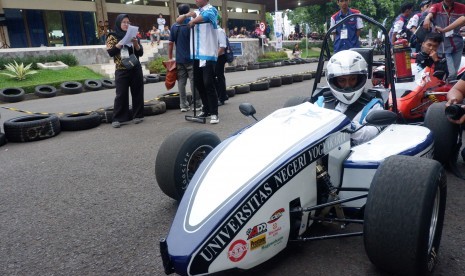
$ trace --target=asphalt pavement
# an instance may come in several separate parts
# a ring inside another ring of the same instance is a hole
[[[75,132],[64,132],[50,139],[27,143],[10,143],[0,148],[0,275],[164,275],[158,244],[159,239],[166,235],[177,208],[177,202],[164,195],[158,187],[154,173],[155,156],[162,141],[177,128],[190,127],[214,131],[222,140],[238,129],[250,123],[252,119],[244,117],[238,110],[239,103],[251,102],[257,110],[256,118],[262,118],[281,107],[288,98],[298,95],[308,96],[313,84],[312,80],[259,92],[237,95],[219,108],[220,123],[215,125],[187,122],[180,110],[169,110],[163,114],[146,118],[142,124],[130,124],[114,130],[108,123],[90,130]],[[272,261],[242,275],[385,275],[371,264],[364,251],[363,237],[311,242],[289,248]],[[434,275],[465,275],[465,222],[463,212],[465,208],[465,183],[448,173],[448,198],[445,223],[439,257],[440,262]],[[23,113],[2,109],[8,107],[35,112],[81,112],[113,105],[114,89],[100,91],[0,105],[1,123],[10,118],[23,116]],[[288,74],[317,69],[315,63],[226,74],[227,84],[232,85],[256,80],[258,77]],[[145,84],[145,99],[149,100],[166,91],[163,83]],[[460,160],[460,169],[465,173],[465,164]]]

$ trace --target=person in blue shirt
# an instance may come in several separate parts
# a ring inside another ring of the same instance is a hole
[[[196,0],[196,5],[200,8],[193,12],[180,16],[176,19],[177,23],[188,22],[189,27],[194,28],[194,35],[191,39],[191,56],[194,60],[194,86],[199,92],[203,104],[202,111],[198,116],[201,117],[210,117],[210,124],[219,124],[218,109],[218,98],[214,83],[216,62],[218,57],[218,31],[217,20],[218,12],[216,8],[209,3],[209,0]],[[194,50],[192,44],[196,45]]]
[[[196,110],[201,111],[201,102],[199,94],[194,88],[194,84],[193,61],[190,56],[190,28],[185,24],[181,24],[175,23],[171,28],[169,40],[168,56],[170,60],[173,59],[173,49],[176,44],[176,63],[178,87],[180,96],[180,108],[181,112],[186,112],[190,110],[189,103],[187,99],[186,90],[187,80],[189,79],[192,93],[196,92],[195,97],[196,101],[195,106]],[[178,7],[178,11],[180,15],[188,14],[190,10],[189,4],[180,4]]]
[[[397,16],[391,29],[390,28],[389,37],[391,45],[395,45],[394,44],[397,39],[397,35],[398,35],[402,33],[408,34],[407,35],[406,39],[409,40],[411,32],[407,27],[408,22],[411,15],[413,11],[414,4],[412,3],[405,3],[401,5],[401,14]]]
[[[353,18],[341,25],[336,28],[333,33],[334,47],[334,52],[336,53],[343,50],[347,50],[353,48],[360,47],[360,43],[359,39],[361,31],[363,27],[363,22],[361,18]],[[353,14],[360,14],[360,11],[355,9],[349,8],[350,0],[337,0],[337,3],[341,10],[331,16],[331,23],[330,27],[332,27],[342,20],[347,16]]]

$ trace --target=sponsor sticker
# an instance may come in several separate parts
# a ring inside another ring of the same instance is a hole
[[[267,232],[267,225],[266,223],[262,223],[260,224],[248,229],[246,233],[248,237],[246,238],[249,240],[259,235]]]
[[[273,223],[272,228],[272,230],[268,233],[270,237],[273,237],[277,235],[282,229],[283,228],[276,223]]]
[[[231,244],[231,245],[228,251],[228,258],[233,262],[238,262],[243,259],[247,252],[247,245],[246,241],[242,240],[238,240]]]
[[[279,209],[272,214],[269,221],[268,220],[268,224],[271,224],[278,220],[283,214],[285,211],[285,209],[283,208],[281,208]]]
[[[250,242],[250,249],[253,250],[254,250],[263,246],[266,245],[266,234],[263,234],[263,235],[253,238]]]
[[[268,243],[262,246],[262,249],[267,249],[272,246],[275,246],[281,243],[283,239],[283,237],[281,237]]]

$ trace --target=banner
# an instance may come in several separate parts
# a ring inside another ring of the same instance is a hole
[[[282,12],[275,12],[274,21],[274,29],[276,41],[276,49],[282,49],[283,31],[283,23]]]

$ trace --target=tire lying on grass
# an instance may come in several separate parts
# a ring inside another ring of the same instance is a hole
[[[60,85],[61,92],[64,94],[78,94],[82,92],[83,91],[83,87],[81,83],[79,82],[71,81],[67,81],[69,82],[65,82]]]
[[[102,84],[103,87],[108,89],[115,88],[116,86],[115,81],[110,79],[103,79],[101,80]]]
[[[442,232],[446,202],[447,185],[445,172],[440,163],[434,160],[421,157],[403,156],[391,156],[384,160],[375,173],[368,195],[364,213],[363,237],[366,252],[371,262],[379,268],[395,275],[430,275],[438,261],[439,248]]]
[[[195,172],[206,157],[221,141],[215,133],[207,130],[201,130],[190,128],[184,128],[178,130],[167,137],[160,146],[155,163],[155,173],[157,182],[161,190],[168,196],[176,200],[180,200],[188,186]]]
[[[0,89],[0,101],[11,103],[23,101],[25,97],[25,93],[23,89],[21,88],[3,88],[5,89]]]
[[[66,131],[76,131],[85,130],[97,127],[101,124],[102,120],[101,115],[96,112],[89,113],[83,113],[65,114],[59,118],[61,127],[61,130]]]
[[[144,103],[144,110],[143,112],[144,116],[151,116],[161,114],[166,112],[166,103],[163,101],[154,100]]]
[[[29,115],[11,119],[4,122],[4,129],[6,137],[9,142],[28,142],[41,140],[53,137],[59,134],[61,130],[59,119],[56,115]]]
[[[34,92],[35,95],[41,98],[48,98],[56,96],[57,92],[57,90],[54,86],[46,85],[40,85],[35,87]]]
[[[102,89],[103,86],[101,81],[99,80],[85,80],[84,82],[84,86],[85,90],[90,91],[98,91],[98,90]]]

